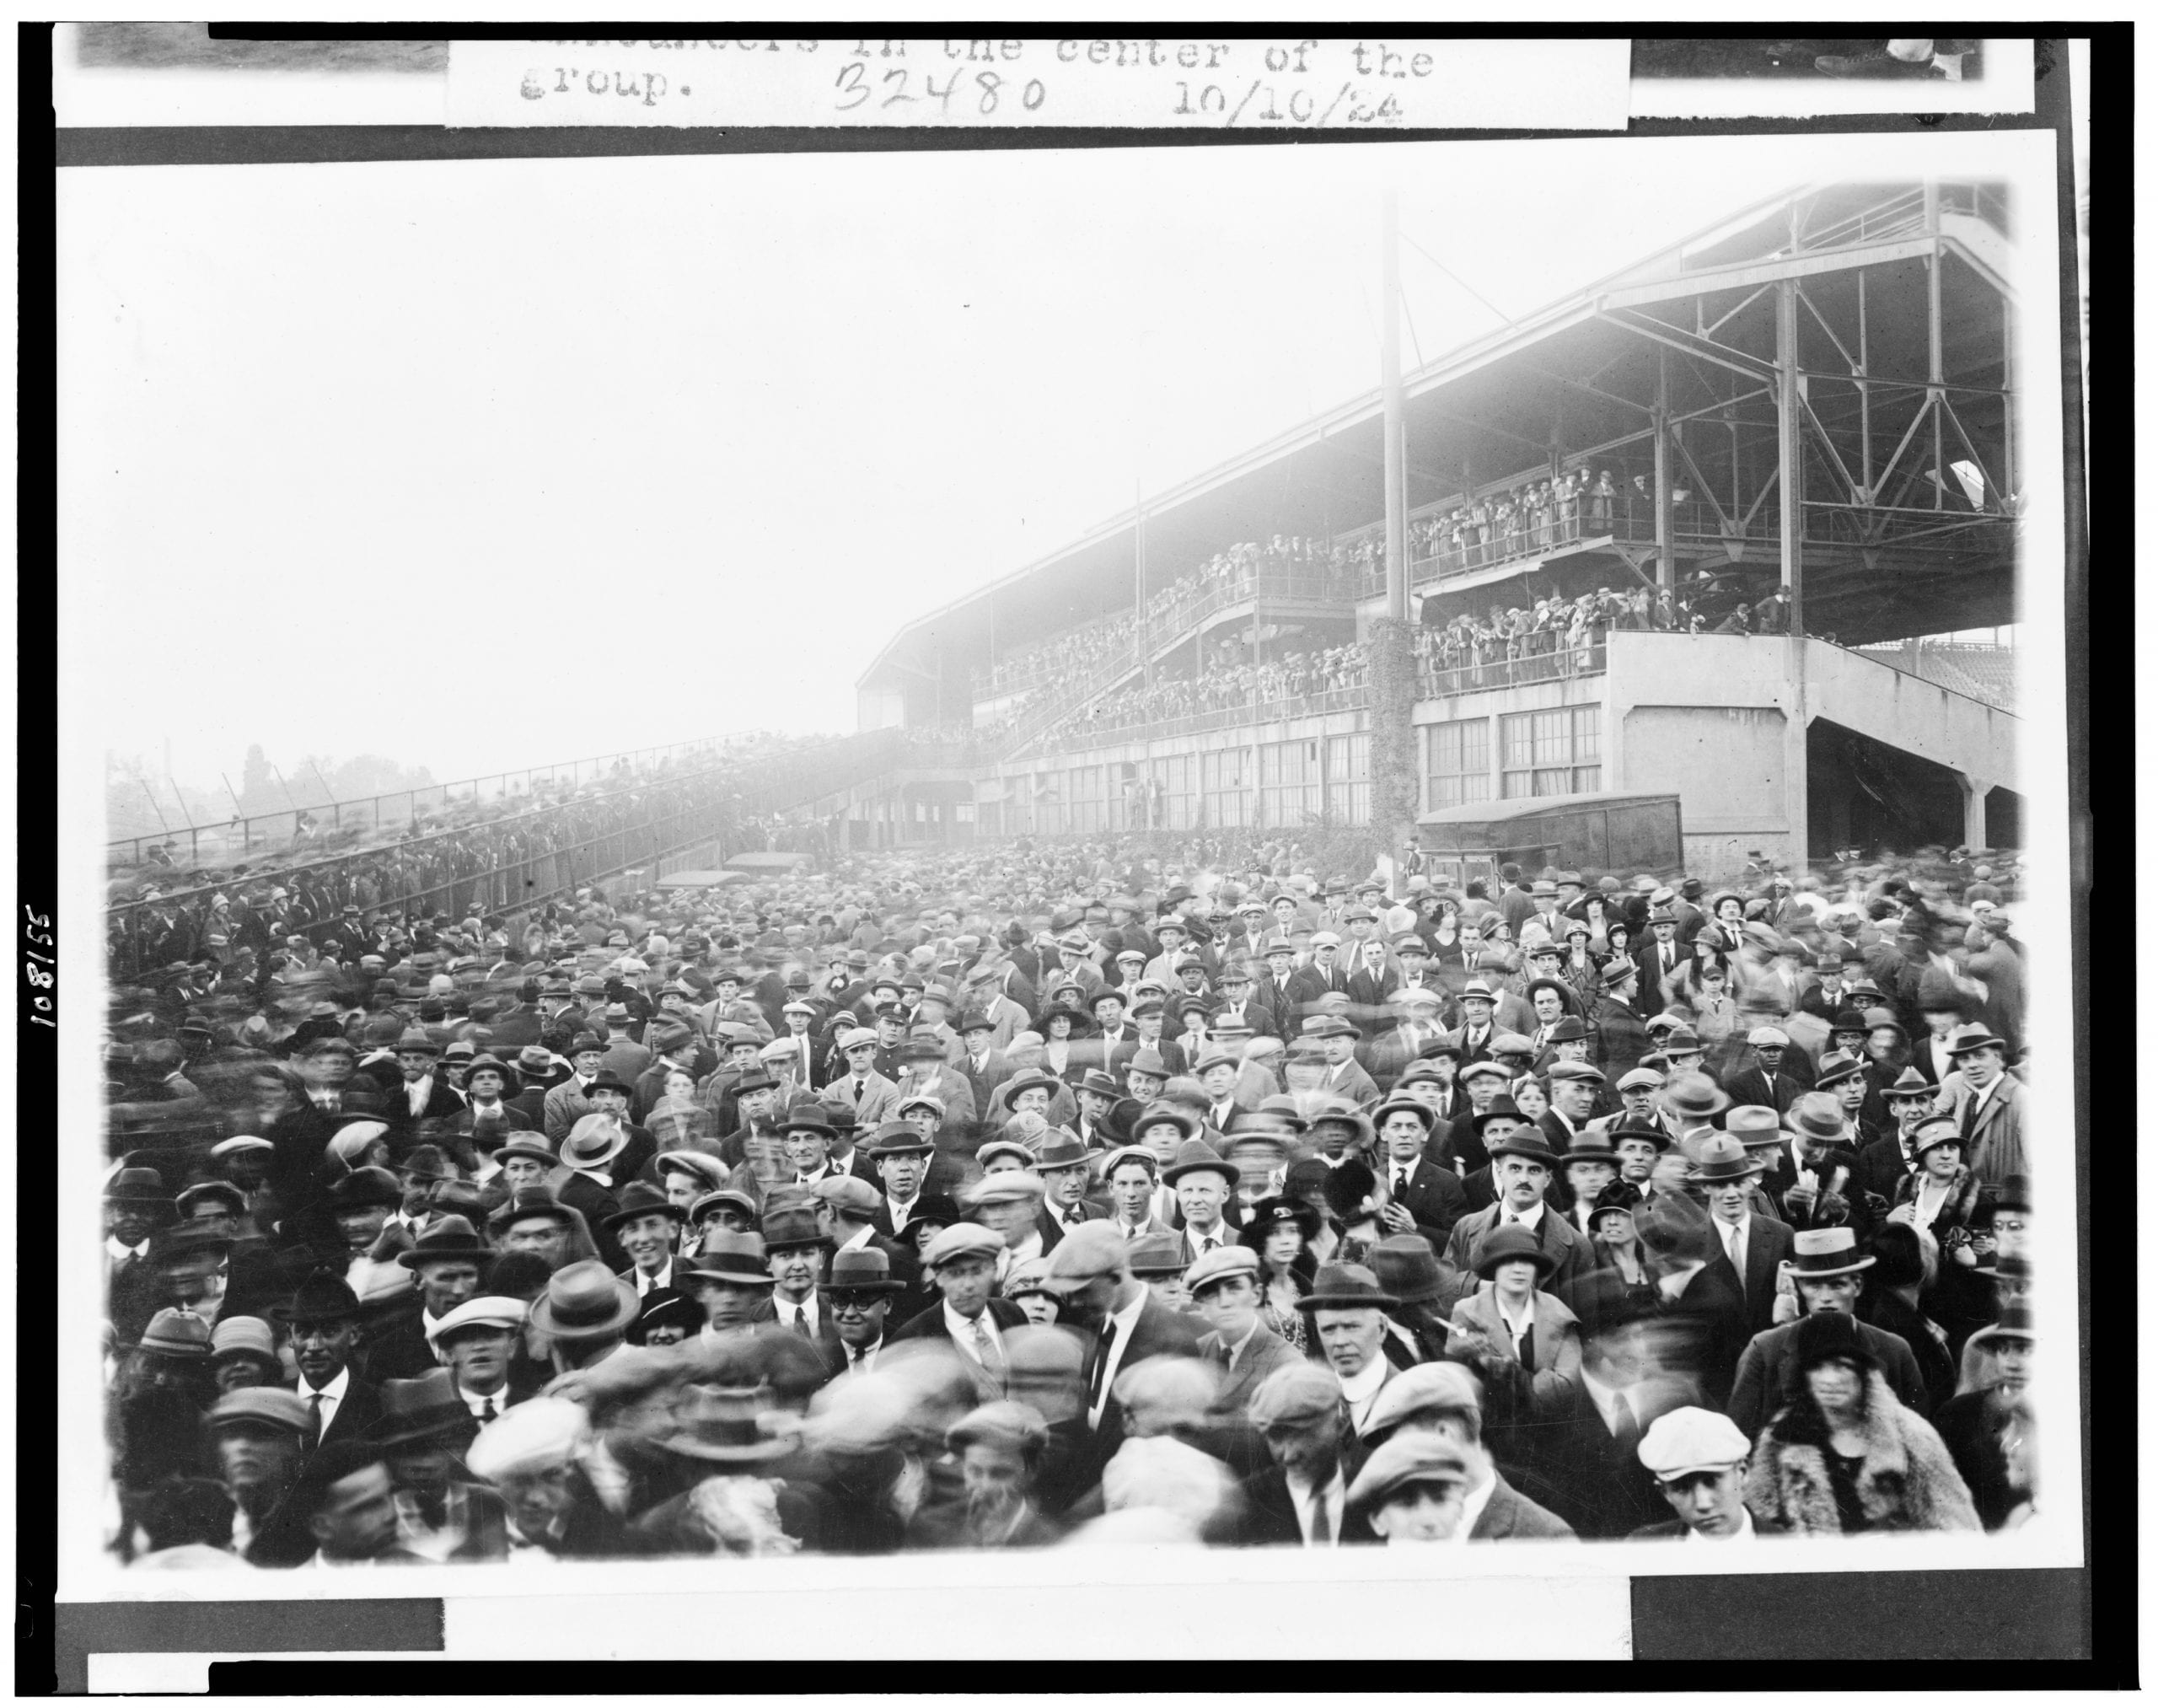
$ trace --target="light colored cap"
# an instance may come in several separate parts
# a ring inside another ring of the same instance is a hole
[[[1252,1424],[1263,1430],[1277,1423],[1309,1421],[1334,1415],[1344,1400],[1341,1383],[1332,1370],[1302,1361],[1279,1367],[1261,1381],[1248,1403],[1247,1414]]]
[[[432,1344],[462,1329],[477,1325],[513,1329],[522,1328],[528,1316],[528,1308],[523,1301],[503,1296],[480,1296],[464,1301],[426,1329],[426,1338]]]
[[[883,1199],[874,1187],[853,1174],[828,1175],[812,1187],[813,1195],[829,1204],[836,1210],[848,1212],[865,1219],[873,1215]]]
[[[1637,1450],[1641,1464],[1661,1480],[1667,1480],[1699,1471],[1727,1469],[1747,1458],[1752,1447],[1743,1431],[1726,1415],[1699,1407],[1686,1405],[1659,1416],[1651,1422],[1640,1441]]]
[[[1067,1231],[1049,1256],[1049,1277],[1054,1281],[1084,1281],[1103,1274],[1115,1272],[1127,1266],[1129,1255],[1126,1241],[1109,1222],[1091,1220]]]
[[[977,1224],[961,1222],[947,1227],[933,1238],[921,1260],[925,1266],[931,1268],[969,1256],[996,1257],[1005,1247],[1001,1237]]]
[[[1372,1453],[1348,1492],[1350,1508],[1367,1510],[1400,1489],[1421,1483],[1442,1482],[1465,1485],[1473,1475],[1468,1455],[1462,1447],[1446,1437],[1420,1431],[1389,1439]]]
[[[1747,1042],[1753,1046],[1788,1047],[1790,1040],[1786,1034],[1778,1028],[1764,1025],[1753,1029],[1748,1034]]]
[[[838,1048],[844,1053],[862,1045],[876,1045],[879,1039],[874,1029],[857,1026],[841,1034],[838,1041]]]
[[[252,1354],[275,1360],[277,1356],[274,1333],[269,1324],[258,1317],[239,1315],[220,1319],[212,1327],[210,1345],[212,1360],[234,1352]]]
[[[1431,1411],[1469,1413],[1481,1417],[1481,1396],[1477,1378],[1463,1364],[1438,1362],[1415,1366],[1397,1372],[1384,1383],[1368,1413],[1361,1432],[1368,1438],[1398,1425],[1417,1414]]]
[[[550,1471],[573,1460],[588,1434],[588,1417],[580,1405],[564,1399],[542,1395],[513,1405],[481,1429],[464,1455],[466,1468],[482,1480],[498,1481],[507,1475]]]
[[[987,1174],[966,1190],[964,1200],[969,1206],[1028,1199],[1042,1199],[1045,1194],[1045,1184],[1039,1175],[1029,1170],[1003,1170]]]
[[[268,1151],[275,1149],[272,1141],[254,1134],[235,1136],[218,1142],[211,1147],[209,1153],[213,1158],[228,1156],[241,1151],[256,1149]]]
[[[238,1388],[222,1394],[206,1414],[205,1422],[212,1431],[224,1423],[244,1421],[264,1424],[304,1437],[311,1427],[311,1410],[294,1390],[265,1385]]]
[[[373,1120],[361,1120],[350,1123],[339,1129],[330,1140],[327,1147],[329,1153],[348,1163],[356,1161],[372,1143],[385,1136],[389,1130],[386,1123]]]
[[[1240,1246],[1221,1246],[1205,1253],[1184,1272],[1186,1289],[1194,1297],[1202,1287],[1235,1275],[1258,1276],[1259,1266],[1256,1251]]]

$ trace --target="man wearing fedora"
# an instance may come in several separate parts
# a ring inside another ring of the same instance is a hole
[[[888,1253],[879,1248],[867,1246],[837,1249],[831,1256],[827,1277],[819,1283],[819,1294],[840,1349],[843,1372],[866,1374],[874,1371],[885,1345],[887,1323],[896,1302],[905,1290],[904,1283],[895,1277]]]
[[[1374,1401],[1398,1368],[1387,1355],[1388,1316],[1401,1302],[1383,1290],[1372,1270],[1360,1263],[1323,1265],[1315,1274],[1311,1291],[1296,1302],[1309,1324],[1308,1339],[1339,1382],[1345,1403],[1348,1445],[1352,1459],[1361,1458],[1358,1447]]]
[[[1919,1158],[1915,1146],[1915,1130],[1934,1113],[1939,1090],[1912,1066],[1906,1065],[1898,1076],[1882,1088],[1892,1128],[1861,1147],[1853,1168],[1853,1179],[1860,1190],[1871,1192],[1892,1205],[1903,1181],[1918,1170]]]
[[[684,1289],[704,1310],[706,1321],[698,1338],[706,1345],[730,1343],[751,1329],[769,1308],[774,1280],[760,1234],[728,1227],[716,1222],[707,1227],[695,1252],[679,1263]]]
[[[1863,1233],[1886,1212],[1886,1202],[1866,1195],[1856,1183],[1857,1152],[1848,1143],[1849,1128],[1837,1098],[1831,1093],[1803,1093],[1785,1116],[1784,1142],[1767,1152],[1763,1190],[1784,1220],[1795,1228],[1839,1225],[1848,1222]]]
[[[634,1180],[622,1190],[618,1208],[605,1218],[604,1227],[616,1246],[630,1260],[617,1274],[633,1286],[641,1297],[657,1290],[674,1288],[674,1257],[687,1216],[686,1206],[671,1201],[663,1191],[641,1180]]]
[[[922,1192],[936,1147],[913,1124],[888,1120],[875,1129],[866,1152],[878,1169],[883,1191],[875,1224],[878,1233],[892,1239],[903,1238]]]
[[[1042,1254],[1049,1254],[1071,1228],[1102,1216],[1102,1207],[1088,1201],[1087,1194],[1092,1179],[1093,1157],[1082,1136],[1067,1129],[1054,1129],[1044,1138],[1033,1159],[1033,1170],[1044,1184],[1044,1197],[1036,1221]]]
[[[1215,1152],[1203,1138],[1185,1139],[1170,1164],[1161,1170],[1162,1181],[1173,1190],[1182,1218],[1183,1260],[1179,1270],[1194,1262],[1209,1252],[1236,1244],[1236,1229],[1228,1218],[1239,1169]]]
[[[837,1330],[823,1308],[822,1283],[829,1244],[819,1224],[813,1200],[792,1193],[786,1200],[767,1204],[760,1229],[774,1285],[757,1320],[776,1322],[781,1328],[812,1345],[829,1373],[836,1373],[845,1364]]]
[[[624,1123],[611,1115],[595,1113],[582,1117],[561,1147],[557,1168],[548,1181],[559,1203],[580,1213],[592,1233],[602,1261],[617,1271],[628,1266],[628,1260],[606,1224],[620,1207],[607,1169],[630,1142]]]
[[[353,1373],[353,1362],[361,1346],[360,1302],[341,1277],[329,1270],[318,1270],[303,1280],[288,1301],[273,1313],[287,1327],[291,1351],[298,1372],[298,1395],[308,1412],[309,1451],[318,1450],[327,1442],[359,1440],[381,1411],[378,1389]]]
[[[1789,1267],[1802,1313],[1855,1316],[1865,1272],[1873,1267],[1876,1259],[1860,1249],[1856,1235],[1848,1226],[1796,1232]],[[1724,1410],[1749,1437],[1755,1437],[1793,1394],[1795,1342],[1801,1323],[1792,1320],[1754,1335],[1743,1349]],[[1901,1403],[1925,1416],[1930,1404],[1923,1375],[1908,1343],[1898,1336],[1858,1320],[1857,1335]]]
[[[1546,1196],[1559,1160],[1539,1129],[1524,1126],[1487,1141],[1495,1201],[1461,1217],[1449,1234],[1444,1254],[1446,1261],[1458,1271],[1473,1270],[1474,1249],[1490,1232],[1503,1225],[1518,1225],[1528,1232],[1553,1261],[1553,1267],[1538,1285],[1564,1298],[1576,1277],[1593,1265],[1591,1246],[1559,1211],[1549,1204]]]
[[[618,1356],[625,1348],[628,1327],[639,1315],[639,1297],[634,1286],[615,1276],[602,1260],[584,1260],[567,1265],[550,1276],[545,1293],[531,1304],[530,1325],[547,1340],[558,1372],[588,1368]]]
[[[1960,1028],[1951,1039],[1948,1053],[1956,1070],[1943,1081],[1941,1106],[1955,1119],[1964,1141],[1967,1165],[1986,1187],[1999,1188],[2010,1178],[2028,1173],[2021,1126],[2026,1093],[2021,1082],[2005,1072],[2006,1045],[1986,1026],[1974,1024]]]
[[[378,1384],[392,1378],[411,1378],[437,1367],[432,1340],[432,1330],[451,1311],[478,1292],[483,1267],[494,1255],[464,1217],[451,1215],[438,1217],[395,1261],[413,1274],[417,1287],[407,1304],[371,1322],[361,1360],[368,1380]]]
[[[507,1507],[499,1492],[467,1471],[462,1458],[478,1433],[479,1425],[459,1399],[455,1381],[448,1370],[438,1368],[412,1379],[392,1379],[382,1387],[383,1412],[368,1431],[368,1441],[381,1452],[389,1472],[399,1546],[421,1560],[442,1563],[500,1560],[507,1556]]]
[[[1791,1249],[1793,1231],[1787,1223],[1755,1212],[1752,1207],[1753,1182],[1763,1166],[1737,1138],[1721,1133],[1703,1141],[1694,1152],[1688,1179],[1694,1189],[1704,1195],[1722,1253],[1717,1261],[1726,1266],[1744,1302],[1744,1319],[1748,1337],[1774,1325],[1778,1276]]]

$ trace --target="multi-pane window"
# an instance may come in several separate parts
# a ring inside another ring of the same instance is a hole
[[[1270,825],[1296,825],[1317,816],[1320,804],[1320,745],[1317,739],[1267,744],[1259,749],[1263,823]]]
[[[1369,735],[1368,732],[1327,737],[1326,776],[1326,802],[1329,816],[1335,822],[1353,824],[1367,824],[1370,819]]]
[[[1232,748],[1200,755],[1201,786],[1205,823],[1209,828],[1244,825],[1248,821],[1245,749]]]
[[[1592,792],[1601,787],[1600,743],[1602,707],[1595,705],[1578,705],[1502,716],[1500,721],[1501,796],[1508,798]]]
[[[1427,807],[1431,810],[1490,798],[1490,718],[1474,718],[1438,723],[1427,728]]]

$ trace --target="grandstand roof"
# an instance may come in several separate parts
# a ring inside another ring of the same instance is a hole
[[[1735,211],[1580,290],[1441,356],[1405,376],[1409,506],[1412,510],[1544,465],[1552,454],[1552,421],[1563,421],[1565,453],[1591,452],[1640,427],[1639,398],[1652,384],[1659,346],[1613,323],[1608,315],[1720,288],[1742,293],[1769,266],[1801,267],[1823,298],[1839,285],[1832,275],[1860,263],[1905,265],[1901,292],[1882,291],[1871,301],[1873,373],[1924,371],[1925,330],[1921,253],[1930,246],[1909,221],[1923,186],[1903,183],[1797,185]],[[1329,536],[1370,524],[1383,514],[1381,392],[1373,388],[1154,497],[1144,505],[1148,588],[1168,584],[1230,544],[1277,534]],[[902,626],[856,679],[860,689],[891,688],[945,674],[948,658],[981,660],[1133,604],[1139,506],[1110,517],[1071,543]],[[2000,292],[2007,237],[2007,212],[1992,186],[1974,186],[1958,254],[1973,276]],[[1999,359],[1999,335],[1973,315],[1945,350],[1946,373],[1978,373]]]

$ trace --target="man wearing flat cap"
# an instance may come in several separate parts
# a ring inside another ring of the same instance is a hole
[[[1656,1418],[1642,1435],[1637,1452],[1641,1463],[1656,1477],[1658,1490],[1675,1516],[1634,1531],[1629,1539],[1751,1542],[1758,1535],[1743,1498],[1743,1477],[1752,1444],[1728,1416],[1698,1407],[1679,1407]]]
[[[1264,1441],[1272,1464],[1247,1478],[1241,1487],[1244,1514],[1238,1539],[1244,1544],[1320,1549],[1375,1543],[1377,1539],[1361,1514],[1350,1511],[1348,1469],[1345,1464],[1345,1406],[1339,1379],[1329,1367],[1298,1360],[1276,1369],[1259,1383],[1247,1405],[1247,1417]]]
[[[977,1224],[961,1222],[947,1227],[933,1238],[922,1254],[923,1267],[941,1296],[938,1302],[888,1335],[891,1343],[919,1340],[946,1341],[959,1353],[985,1401],[1003,1397],[1009,1365],[1002,1336],[1026,1322],[1025,1313],[1017,1304],[994,1296],[997,1262],[1006,1246],[1001,1237]]]
[[[1260,1383],[1276,1369],[1300,1360],[1296,1350],[1259,1321],[1260,1268],[1256,1251],[1240,1246],[1214,1250],[1189,1266],[1183,1279],[1194,1313],[1210,1326],[1199,1342],[1199,1357],[1224,1372],[1212,1409],[1218,1437],[1212,1444],[1241,1475],[1259,1469],[1266,1458],[1245,1416],[1248,1402]]]
[[[1124,1437],[1122,1410],[1112,1391],[1119,1372],[1154,1356],[1196,1356],[1202,1330],[1195,1319],[1162,1306],[1130,1269],[1130,1245],[1109,1222],[1093,1222],[1070,1231],[1049,1257],[1047,1285],[1059,1301],[1059,1324],[1077,1330],[1086,1340],[1087,1418],[1103,1463]]]
[[[1722,1086],[1735,1104],[1766,1105],[1782,1114],[1786,1112],[1812,1082],[1810,1063],[1805,1069],[1802,1078],[1788,1069],[1803,1059],[1783,1029],[1770,1024],[1753,1028],[1746,1036],[1747,1050],[1741,1056],[1741,1064],[1728,1069],[1720,1076]]]

